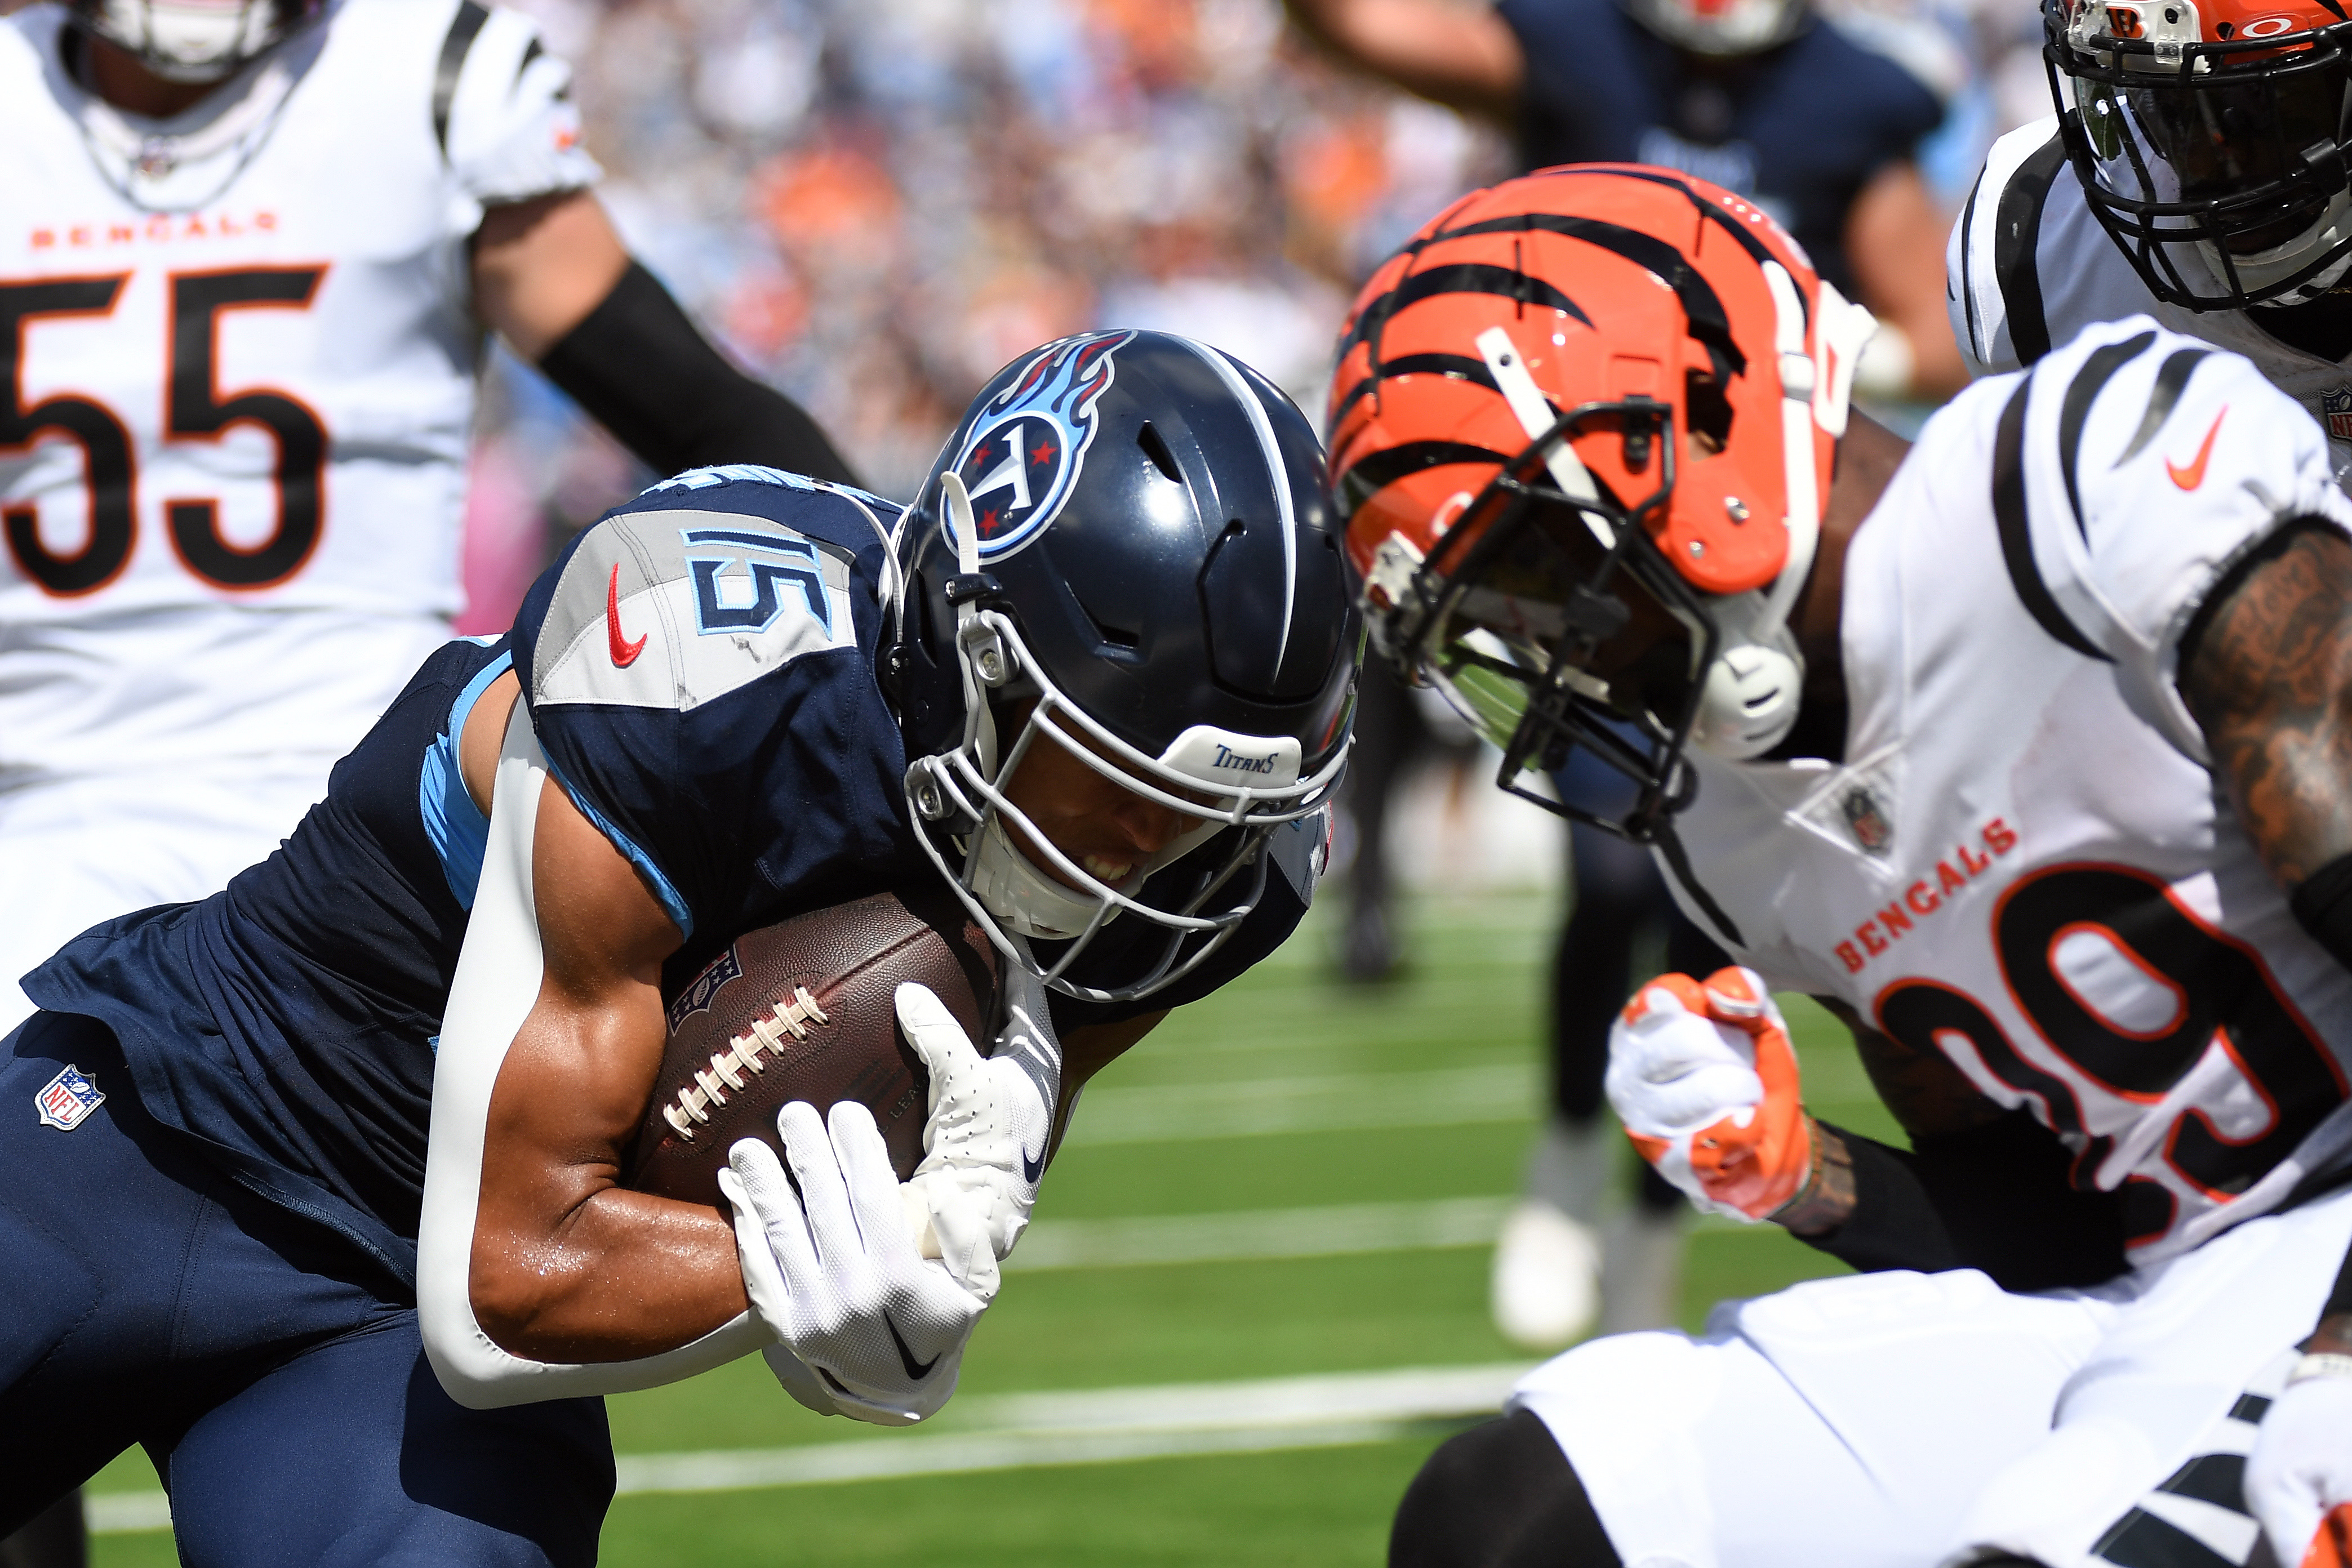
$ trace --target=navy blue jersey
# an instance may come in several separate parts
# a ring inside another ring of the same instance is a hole
[[[1640,162],[1675,168],[1753,199],[1792,233],[1822,276],[1851,297],[1855,291],[1842,240],[1847,211],[1865,183],[1891,162],[1906,159],[1943,118],[1937,95],[1908,70],[1818,19],[1789,43],[1758,55],[1698,63],[1643,27],[1612,0],[1499,0],[1498,13],[1517,35],[1528,65],[1519,126],[1522,155],[1528,169],[1584,161]]]
[[[198,1138],[218,1166],[253,1190],[340,1229],[401,1279],[412,1278],[436,1045],[478,874],[487,823],[458,779],[454,742],[475,697],[511,664],[553,776],[638,870],[687,937],[664,976],[673,993],[742,932],[841,902],[937,882],[907,819],[902,737],[877,680],[884,503],[762,469],[695,473],[656,486],[583,534],[532,588],[508,638],[452,643],[429,659],[361,745],[333,770],[329,793],[277,853],[205,903],[141,911],[85,933],[25,982],[41,1007],[98,1018],[117,1033],[142,1101],[158,1120]],[[1311,898],[1316,828],[1277,832],[1260,906],[1226,946],[1185,981],[1143,1001],[1112,1006],[1054,998],[1060,1028],[1111,1021],[1202,996],[1280,945]],[[1108,988],[1134,977],[1158,953],[1156,928],[1121,921],[1102,934],[1074,977]]]

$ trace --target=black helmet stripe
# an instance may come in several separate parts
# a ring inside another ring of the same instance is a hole
[[[1675,292],[1689,323],[1690,335],[1711,349],[1721,371],[1735,374],[1745,373],[1746,357],[1734,340],[1727,314],[1719,296],[1675,245],[1655,236],[1594,218],[1529,211],[1439,233],[1436,240],[1490,234],[1539,230],[1578,239],[1607,250],[1646,269]]]
[[[1566,165],[1536,172],[1531,177],[1551,178],[1606,175],[1633,179],[1673,187],[1683,192],[1705,217],[1727,233],[1759,266],[1766,261],[1778,259],[1761,240],[1743,227],[1735,218],[1695,190],[1686,178],[1664,169],[1634,165],[1612,164]]]
[[[1577,303],[1548,281],[1515,268],[1483,263],[1454,263],[1409,275],[1393,289],[1368,303],[1339,345],[1335,360],[1343,360],[1356,342],[1366,340],[1385,323],[1390,316],[1412,304],[1440,296],[1457,293],[1486,294],[1562,311],[1591,328],[1595,323]]]
[[[1454,464],[1505,465],[1512,455],[1471,444],[1433,440],[1406,443],[1368,455],[1337,478],[1337,497],[1343,517],[1351,517],[1364,501],[1389,484],[1426,468]]]
[[[1466,356],[1440,353],[1408,355],[1381,361],[1378,374],[1366,376],[1352,387],[1331,411],[1329,423],[1335,429],[1354,403],[1370,395],[1381,382],[1408,374],[1434,374],[1483,386],[1496,392],[1500,391],[1485,361]]]
[[[1296,605],[1298,572],[1296,508],[1287,467],[1261,397],[1223,351],[1189,338],[1173,339],[1207,361],[1244,412],[1258,440],[1276,496],[1280,518],[1286,573],[1283,620],[1273,666],[1278,673],[1286,654]]]

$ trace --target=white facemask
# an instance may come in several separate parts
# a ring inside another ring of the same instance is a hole
[[[169,80],[206,84],[225,79],[272,44],[278,28],[280,9],[269,0],[99,0],[89,24],[100,36],[139,57],[147,68]]]

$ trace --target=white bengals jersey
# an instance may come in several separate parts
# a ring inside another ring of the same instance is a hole
[[[2122,1192],[2135,1260],[2164,1258],[2282,1201],[2305,1176],[2340,1166],[2352,1150],[2352,977],[2302,930],[2233,813],[2173,679],[2179,638],[2219,576],[2286,521],[2315,516],[2352,530],[2352,505],[2333,484],[2320,432],[2250,363],[2140,318],[2092,328],[2024,374],[1978,382],[1931,420],[1846,555],[1842,638],[1851,709],[1845,762],[1727,763],[1697,758],[1701,790],[1675,823],[1679,852],[1662,856],[1686,910],[1776,987],[1837,998],[1897,1042],[1945,1055],[1991,1100],[2029,1109],[2077,1151],[2076,1182]]]
[[[64,11],[46,3],[0,19],[0,786],[271,752],[339,755],[362,733],[461,607],[459,528],[481,333],[471,314],[467,243],[487,205],[588,184],[599,172],[580,147],[566,66],[544,53],[528,20],[466,0],[332,0],[324,16],[176,120],[150,122],[115,110],[74,80]]]
[[[1997,141],[1947,246],[1948,309],[1956,339],[1972,374],[2004,372],[2032,364],[2091,325],[2146,314],[2168,328],[2242,354],[2322,424],[2328,436],[2330,464],[2339,484],[2352,489],[2352,370],[2282,343],[2254,325],[2248,311],[2193,312],[2158,302],[2096,219],[2066,158],[2054,115],[2011,132]]]

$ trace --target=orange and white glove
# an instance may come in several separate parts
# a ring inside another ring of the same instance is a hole
[[[1800,1099],[1799,1072],[1783,1019],[1758,974],[1736,966],[1719,970],[1702,983],[1680,973],[1662,976],[1638,990],[1612,1026],[1605,1088],[1611,1103],[1642,1156],[1702,1208],[1752,1222],[1765,1219],[1796,1196],[1810,1177],[1815,1135]]]

